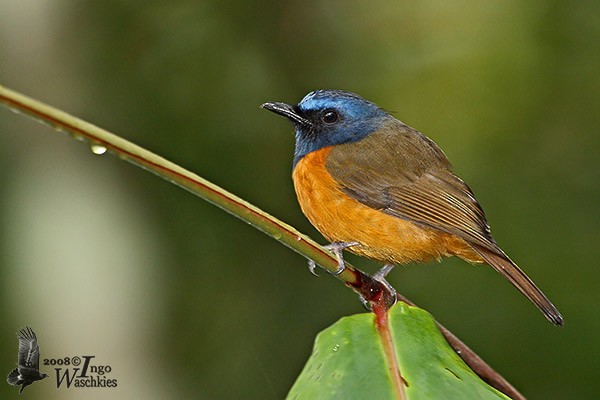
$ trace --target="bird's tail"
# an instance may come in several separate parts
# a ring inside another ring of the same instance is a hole
[[[485,261],[488,264],[503,276],[521,292],[525,296],[539,308],[539,309],[550,322],[559,326],[563,326],[563,317],[556,308],[543,293],[523,271],[505,254],[499,248],[494,250],[475,244],[471,244],[474,249]]]
[[[7,377],[7,382],[12,385],[17,385],[19,381],[19,373],[17,368],[15,368],[15,369],[11,371]]]

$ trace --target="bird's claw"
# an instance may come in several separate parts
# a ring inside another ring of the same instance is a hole
[[[393,301],[387,306],[390,307],[397,302],[397,294],[395,290],[391,285],[385,278],[394,267],[394,264],[386,264],[378,271],[374,274],[372,276],[373,279],[383,285],[389,292]],[[359,293],[359,299],[362,304],[367,310],[371,311],[372,309],[370,301],[366,297]]]
[[[319,275],[320,274],[316,273],[316,264],[314,260],[310,259],[308,261],[308,267],[311,274],[318,277]]]
[[[393,264],[386,264],[372,276],[373,278],[385,286],[390,292],[394,299],[394,305],[397,300],[397,297],[395,289],[392,286],[385,278],[392,270],[395,265]]]
[[[330,251],[335,255],[338,262],[338,267],[336,271],[329,273],[332,275],[337,276],[341,274],[345,269],[345,263],[343,257],[343,250],[345,249],[360,244],[357,242],[333,242],[328,245],[322,247]],[[308,260],[308,266],[309,270],[314,276],[319,276],[316,272],[316,264],[314,260]]]

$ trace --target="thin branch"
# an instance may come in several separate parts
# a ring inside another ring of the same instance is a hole
[[[107,131],[55,108],[6,88],[0,85],[0,102],[10,109],[18,113],[23,113],[56,130],[69,132],[74,138],[88,142],[95,152],[101,152],[105,149],[123,159],[139,166],[161,177],[206,200],[255,227],[308,259],[312,259],[323,268],[333,273],[337,271],[339,265],[334,255],[307,236],[244,200],[191,172],[151,152]],[[379,307],[383,306],[388,308],[398,300],[414,306],[409,300],[398,294],[392,293],[389,288],[369,275],[346,263],[346,269],[336,277],[370,303]],[[443,334],[454,349],[472,369],[484,380],[497,389],[516,400],[525,399],[519,392],[449,331],[438,323]]]

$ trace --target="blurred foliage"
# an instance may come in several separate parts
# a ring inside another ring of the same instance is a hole
[[[286,2],[200,1],[8,1],[0,4],[0,80],[7,85],[113,131],[209,179],[315,237],[321,238],[298,211],[290,176],[293,141],[290,125],[257,108],[263,101],[299,101],[307,91],[319,88],[340,88],[360,93],[435,140],[446,152],[459,175],[469,183],[485,209],[496,239],[545,291],[565,316],[565,329],[553,329],[534,308],[489,268],[473,267],[453,259],[437,265],[399,267],[389,278],[397,289],[437,317],[530,398],[593,398],[600,389],[595,372],[600,370],[600,324],[597,305],[600,174],[597,151],[600,146],[600,3],[590,1],[424,2],[296,1]],[[283,398],[308,357],[315,334],[342,316],[362,311],[354,295],[331,278],[313,279],[297,255],[224,213],[149,174],[115,160],[81,161],[93,157],[85,153],[79,161],[107,171],[112,190],[128,196],[130,209],[141,212],[160,241],[161,270],[149,273],[152,289],[134,280],[128,290],[150,293],[162,305],[161,312],[139,305],[137,319],[157,313],[155,331],[138,333],[152,339],[153,366],[162,373],[158,385],[175,388],[188,398]],[[51,143],[46,158],[35,158],[37,174],[75,168],[67,155],[84,153],[81,146],[0,109],[0,180],[4,187],[14,187],[33,146]],[[14,226],[0,221],[0,282],[6,290],[0,304],[8,313],[0,331],[2,365],[9,371],[17,354],[13,332],[25,322],[19,303],[27,295],[10,286]],[[8,189],[0,192],[0,217],[17,207]],[[357,265],[374,272],[374,263],[351,257]],[[38,335],[42,339],[45,331],[30,314]],[[13,388],[0,385],[0,395],[13,395]],[[49,299],[56,295],[50,287],[44,294]],[[98,315],[98,325],[112,324]],[[149,257],[159,250],[149,247]]]

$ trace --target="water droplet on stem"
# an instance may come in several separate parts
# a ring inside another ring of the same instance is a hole
[[[90,148],[93,153],[97,155],[102,155],[106,153],[108,149],[107,148],[106,146],[100,144],[94,143],[96,144],[91,144]]]

